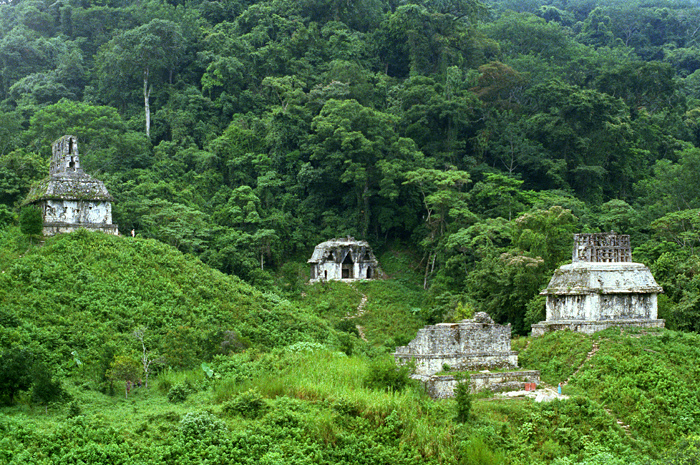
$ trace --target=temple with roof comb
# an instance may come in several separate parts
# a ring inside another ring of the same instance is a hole
[[[666,321],[657,318],[657,295],[664,290],[657,284],[648,267],[640,263],[632,262],[629,236],[612,233],[575,234],[572,262],[556,270],[547,287],[539,294],[546,295],[546,320],[532,326],[532,336],[540,336],[550,331],[566,329],[590,334],[614,326],[626,327],[663,328]]]
[[[43,221],[43,234],[47,236],[71,232],[80,228],[100,231],[114,235],[118,235],[118,226],[112,223],[111,197],[103,182],[92,177],[83,171],[80,165],[77,137],[66,135],[54,142],[52,153],[49,176],[32,188],[24,204],[36,205],[42,213]]]

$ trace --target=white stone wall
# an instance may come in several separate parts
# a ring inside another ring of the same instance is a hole
[[[328,261],[323,263],[312,264],[313,270],[310,282],[314,282],[326,280],[350,280],[371,279],[375,278],[373,269],[372,274],[368,279],[367,270],[371,268],[373,264],[367,263],[354,263],[352,266],[352,278],[342,278],[342,264],[339,264],[333,261]]]
[[[517,352],[513,351],[497,354],[480,353],[460,354],[446,354],[426,355],[404,354],[395,353],[395,361],[400,365],[406,364],[412,361],[415,365],[415,374],[425,376],[429,376],[442,371],[444,365],[448,365],[451,370],[460,371],[466,371],[488,369],[495,369],[517,367],[518,359]]]
[[[510,325],[487,324],[470,322],[466,319],[465,322],[441,324],[427,326],[419,330],[415,339],[406,346],[397,348],[397,353],[414,354],[418,355],[443,354],[494,353],[492,354],[510,353],[510,343],[511,329]]]
[[[657,294],[626,293],[624,294],[599,294],[565,295],[560,296],[554,295],[548,297],[546,308],[548,321],[559,320],[603,320],[639,318],[644,319],[657,319]]]
[[[477,314],[475,318],[480,315],[484,320],[464,320],[458,323],[449,323],[427,326],[419,330],[417,336],[406,346],[396,348],[395,359],[398,364],[415,363],[416,374],[429,376],[443,370],[443,365],[449,365],[451,369],[461,371],[501,368],[517,368],[517,353],[511,350],[510,340],[511,332],[510,325],[497,325],[485,314]]]
[[[117,235],[119,234],[118,229],[118,225],[113,224],[109,225],[95,224],[85,224],[87,223],[79,224],[57,223],[50,223],[48,224],[44,224],[43,231],[43,236],[52,236],[60,234],[70,233],[79,229],[84,229],[94,231],[99,231],[106,234]]]
[[[45,223],[64,223],[75,224],[79,223],[96,224],[111,224],[112,220],[111,203],[102,201],[57,200],[46,200],[43,206]]]

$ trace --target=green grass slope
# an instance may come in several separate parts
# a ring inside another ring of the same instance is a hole
[[[628,437],[634,439],[642,449],[651,453],[662,450],[684,437],[700,434],[700,334],[663,330],[657,331],[612,328],[589,336],[568,332],[557,332],[532,340],[528,348],[520,353],[519,360],[523,367],[541,370],[543,379],[553,385],[569,380],[564,393],[586,398],[603,408],[625,427]]]
[[[325,341],[332,334],[325,321],[299,311],[288,302],[272,294],[264,294],[235,277],[225,275],[208,267],[195,258],[156,241],[110,236],[104,234],[80,231],[47,239],[43,246],[30,248],[26,253],[2,264],[0,273],[0,345],[21,344],[40,350],[55,364],[73,361],[73,351],[88,365],[97,364],[112,352],[127,352],[141,348],[131,335],[136,328],[146,328],[146,342],[150,349],[163,355],[170,367],[187,367],[209,359],[214,355],[250,345],[266,348],[302,341]]]

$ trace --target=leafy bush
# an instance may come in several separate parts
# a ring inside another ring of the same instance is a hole
[[[493,450],[489,447],[481,436],[474,436],[467,441],[463,441],[460,445],[460,465],[498,465],[505,462],[505,457],[502,452]]]
[[[3,204],[0,204],[0,230],[6,226],[10,225],[14,223],[16,219],[16,215]]]
[[[334,325],[335,329],[342,332],[348,333],[355,336],[355,337],[359,337],[359,332],[356,325],[354,321],[350,319],[342,319]]]
[[[178,426],[174,443],[170,449],[165,449],[165,453],[160,462],[172,463],[176,465],[184,465],[194,463],[231,463],[232,452],[231,445],[231,436],[224,422],[208,412],[188,412],[181,420]]]
[[[230,414],[238,415],[245,418],[252,419],[257,418],[263,415],[267,409],[267,405],[262,395],[255,389],[251,389],[236,396],[231,400],[225,403],[222,408],[225,413]]]
[[[7,404],[13,404],[16,393],[30,388],[33,380],[32,375],[32,368],[35,357],[33,353],[27,349],[15,346],[0,353],[0,402]]]
[[[691,435],[679,441],[665,456],[663,462],[668,465],[697,465],[700,461],[700,435]]]
[[[402,390],[409,384],[410,380],[409,376],[412,371],[411,367],[407,365],[397,366],[392,357],[382,357],[372,362],[369,367],[367,375],[364,381],[365,386],[371,389],[384,390],[397,392]]]
[[[78,416],[82,414],[82,410],[78,402],[74,400],[68,405],[67,416],[68,418],[72,418]]]
[[[46,406],[50,403],[59,401],[67,397],[67,393],[63,388],[60,380],[56,378],[46,365],[40,363],[35,365],[32,371],[33,381],[31,396],[32,401]]]
[[[184,402],[191,393],[195,392],[195,390],[191,384],[187,381],[175,385],[167,392],[167,398],[169,402],[174,403]]]
[[[467,378],[457,384],[454,391],[456,406],[456,422],[463,423],[468,422],[471,416],[472,403],[470,391],[469,379]]]
[[[20,228],[23,234],[30,236],[41,236],[43,231],[43,219],[41,211],[36,206],[26,206],[21,209],[19,217]]]
[[[223,439],[227,436],[228,430],[224,422],[208,412],[187,412],[181,420],[178,429],[179,439],[186,441],[195,440],[201,441],[206,438],[216,438]]]

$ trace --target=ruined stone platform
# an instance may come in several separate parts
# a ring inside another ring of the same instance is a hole
[[[397,347],[395,354],[396,363],[403,364],[411,361],[415,363],[417,375],[429,376],[443,370],[443,365],[449,365],[453,371],[468,371],[486,369],[517,367],[517,352],[510,350],[511,325],[496,325],[487,314],[477,314],[475,320],[463,320],[458,323],[444,323],[425,327],[419,330],[416,338],[407,346]]]
[[[526,383],[540,384],[540,372],[536,370],[518,370],[514,371],[477,373],[468,374],[471,394],[487,389],[496,392],[523,390]],[[434,375],[429,377],[419,378],[424,383],[426,391],[432,398],[439,398],[441,399],[454,397],[454,391],[457,385],[463,381],[460,376],[448,375]]]
[[[536,337],[542,336],[549,332],[560,330],[567,330],[590,334],[613,327],[628,328],[626,327],[659,329],[665,327],[665,320],[661,319],[648,320],[640,319],[615,319],[613,320],[598,320],[594,321],[576,320],[563,320],[545,321],[532,325],[531,336]]]
[[[488,314],[479,312],[470,320],[463,320],[457,323],[446,323],[424,327],[418,331],[417,337],[406,346],[398,347],[394,355],[397,364],[402,365],[413,362],[416,366],[413,378],[421,380],[432,397],[441,398],[452,396],[456,385],[460,380],[451,375],[434,376],[448,366],[451,371],[463,372],[498,369],[498,372],[480,373],[469,373],[470,388],[474,392],[485,389],[497,390],[519,389],[523,387],[525,382],[539,383],[539,372],[518,370],[517,352],[511,350],[510,340],[511,334],[511,325],[496,325]]]

